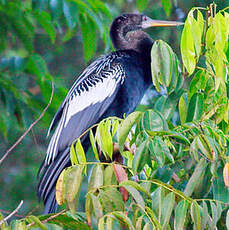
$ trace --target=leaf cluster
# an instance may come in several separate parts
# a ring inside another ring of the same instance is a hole
[[[0,131],[4,136],[7,139],[11,130],[15,130],[20,131],[21,129],[30,126],[29,121],[32,120],[34,115],[42,111],[48,101],[51,94],[51,86],[54,78],[49,71],[47,58],[42,57],[35,43],[41,38],[51,45],[49,46],[55,48],[68,41],[80,30],[83,42],[84,60],[88,61],[92,58],[97,48],[97,41],[100,36],[103,40],[107,50],[112,46],[109,41],[108,24],[111,20],[111,14],[109,9],[106,4],[99,0],[95,1],[74,1],[60,0],[44,1],[40,0],[36,1],[24,1],[14,0],[12,1],[0,1],[0,80],[0,97],[1,103],[0,107],[1,111],[0,118]],[[54,97],[50,112],[43,121],[43,124],[46,128],[53,112],[61,102],[59,98],[63,98],[66,94],[66,90],[61,84],[56,84],[56,93],[59,97]]]

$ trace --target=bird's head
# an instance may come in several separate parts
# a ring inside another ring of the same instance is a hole
[[[153,20],[149,17],[142,14],[124,14],[114,19],[110,29],[110,35],[113,43],[116,49],[132,49],[135,47],[135,50],[137,45],[142,39],[150,38],[148,36],[143,30],[150,27],[169,26],[178,26],[183,24],[182,22],[172,21]]]

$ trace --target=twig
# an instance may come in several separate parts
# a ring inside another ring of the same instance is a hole
[[[177,183],[179,183],[181,180],[178,175],[174,172],[172,174],[172,179]]]
[[[53,219],[67,211],[65,208],[64,210],[63,210],[56,214],[52,216],[51,216],[48,218],[44,220],[43,219],[43,223],[49,222],[48,221]]]
[[[8,214],[12,212],[6,210],[0,209],[0,210],[1,213],[5,213]],[[25,217],[24,215],[14,214],[14,216],[22,218],[26,218]]]
[[[23,203],[23,200],[22,200],[14,211],[12,212],[2,220],[0,222],[0,226],[10,218],[18,212],[18,211],[21,207]]]
[[[46,219],[41,221],[43,223],[47,223],[48,221],[53,219],[67,211],[65,208],[64,210],[60,211],[61,212],[54,214],[56,215],[53,215]],[[33,223],[28,224],[27,227],[28,228],[34,225],[35,224],[37,224],[33,222]]]
[[[52,90],[51,94],[50,99],[47,105],[38,118],[38,119],[33,122],[20,138],[16,141],[14,145],[10,147],[0,160],[0,165],[3,161],[14,148],[18,145],[29,132],[40,120],[42,118],[49,107],[51,103],[53,96],[54,90],[54,86],[52,82]]]
[[[202,67],[198,66],[196,66],[196,68],[206,72],[210,75],[214,77],[216,76],[208,70]]]

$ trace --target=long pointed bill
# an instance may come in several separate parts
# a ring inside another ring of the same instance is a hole
[[[164,27],[175,26],[179,26],[184,24],[183,22],[173,21],[168,21],[158,20],[154,20],[148,17],[146,17],[146,21],[145,19],[142,23],[142,28],[157,27]]]

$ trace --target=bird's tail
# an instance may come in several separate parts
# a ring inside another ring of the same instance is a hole
[[[40,179],[38,186],[37,192],[39,199],[39,200],[43,200],[44,204],[44,214],[52,213],[56,212],[58,206],[56,200],[55,196],[56,192],[56,183],[59,176],[63,169],[71,165],[70,159],[70,155],[69,153],[70,149],[68,146],[63,152],[59,152],[54,161],[50,163],[52,164],[46,165],[45,164],[44,160],[39,170],[38,175]]]
[[[71,166],[70,155],[70,147],[68,147],[63,151],[58,153],[54,160],[48,165],[45,164],[45,159],[43,162],[39,170],[38,174],[38,178],[40,178],[40,180],[38,186],[37,192],[39,199],[39,200],[43,200],[44,204],[44,214],[52,213],[56,212],[57,208],[57,204],[55,195],[56,193],[56,183],[58,179],[61,172],[67,167]],[[88,135],[86,135],[82,140],[83,147],[85,151],[86,153],[90,144],[90,140]]]

